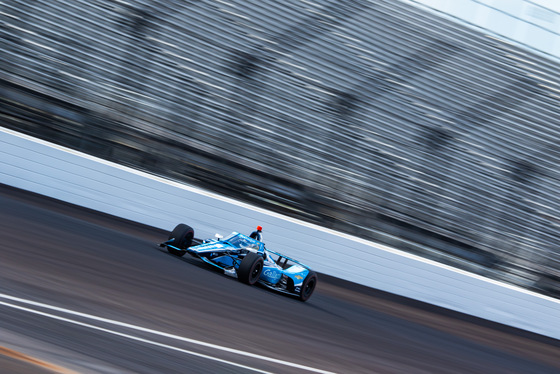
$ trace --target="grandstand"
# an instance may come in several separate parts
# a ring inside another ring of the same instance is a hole
[[[560,63],[400,1],[332,0],[125,1],[113,0],[3,0],[0,14],[2,39],[0,77],[2,125],[112,160],[232,195],[306,220],[385,243],[457,266],[551,293],[560,275],[559,235]]]

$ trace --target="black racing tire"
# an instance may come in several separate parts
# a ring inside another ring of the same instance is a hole
[[[242,282],[250,285],[254,285],[258,281],[263,270],[264,265],[264,261],[262,257],[255,253],[249,252],[242,261],[237,271],[238,280]]]
[[[304,302],[308,300],[310,298],[314,291],[317,284],[318,278],[318,277],[316,273],[312,271],[311,270],[304,280],[301,287],[299,296],[299,300]]]
[[[168,252],[174,255],[181,257],[186,253],[186,248],[191,247],[194,236],[194,230],[189,226],[185,224],[178,224],[173,230],[170,234],[168,240],[174,239],[175,240],[169,244],[174,245],[172,246],[179,248],[179,250],[167,246]]]

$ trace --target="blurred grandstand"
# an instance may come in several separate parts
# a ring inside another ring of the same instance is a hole
[[[255,0],[201,1],[160,0],[127,2],[118,0],[1,0],[0,125],[172,179],[195,184],[305,220],[387,244],[464,269],[553,295],[560,296],[560,214],[560,144],[560,64],[400,1]]]

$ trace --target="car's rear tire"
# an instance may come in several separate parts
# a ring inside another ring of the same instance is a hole
[[[242,261],[237,271],[238,280],[242,282],[250,285],[254,285],[258,280],[263,270],[264,262],[263,258],[257,254],[252,252],[249,252]]]
[[[310,298],[314,291],[315,287],[316,287],[318,278],[316,273],[312,271],[310,271],[303,282],[300,291],[299,298],[300,300],[305,302],[306,301]]]
[[[194,236],[194,230],[189,226],[185,224],[178,224],[173,230],[170,234],[168,240],[175,239],[170,244],[179,249],[172,248],[168,246],[167,247],[168,252],[179,257],[183,256],[186,252],[186,248],[191,247]]]

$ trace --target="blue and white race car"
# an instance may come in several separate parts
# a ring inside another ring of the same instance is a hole
[[[240,281],[250,285],[257,283],[276,291],[298,297],[302,302],[310,298],[317,284],[317,274],[305,265],[284,255],[267,249],[263,243],[248,236],[235,232],[224,238],[202,240],[200,244],[194,245],[194,231],[190,226],[183,224],[178,224],[171,233],[167,241],[160,243],[160,247],[165,247],[172,255],[181,256],[187,253],[213,266],[223,270],[225,274],[236,277]]]

